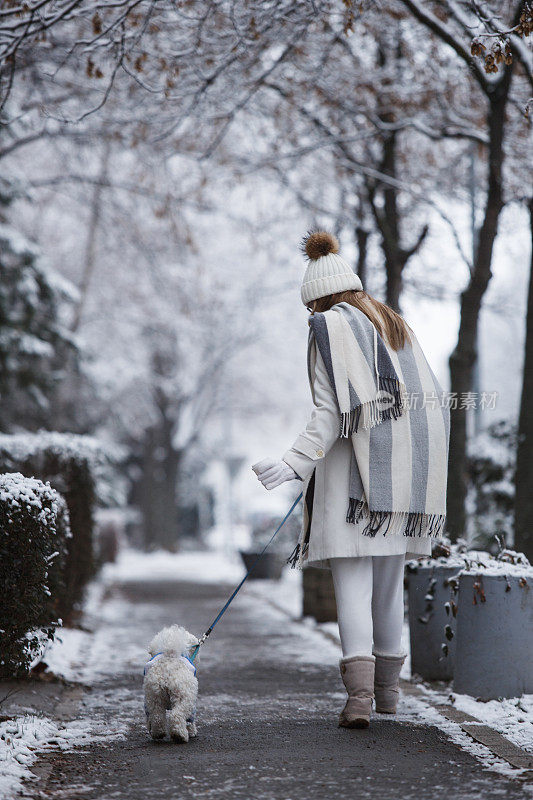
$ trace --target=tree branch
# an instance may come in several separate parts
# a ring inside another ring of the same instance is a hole
[[[415,0],[399,0],[411,13],[416,19],[429,29],[440,39],[450,46],[462,60],[466,63],[483,92],[487,95],[490,85],[495,81],[491,81],[488,76],[474,60],[469,51],[460,40],[456,38],[450,29],[442,22],[430,12],[423,8],[421,4]]]

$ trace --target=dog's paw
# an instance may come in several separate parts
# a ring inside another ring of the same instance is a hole
[[[156,716],[158,717],[149,717],[147,721],[147,725],[150,735],[153,740],[159,740],[164,738],[166,734],[166,721],[165,717]]]
[[[189,734],[187,729],[180,729],[178,730],[170,730],[170,736],[171,740],[176,743],[187,743],[189,740]]]

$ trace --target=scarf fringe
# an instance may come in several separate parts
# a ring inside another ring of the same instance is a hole
[[[378,376],[378,391],[387,393],[393,397],[393,404],[386,408],[382,408],[378,397],[359,405],[347,412],[341,412],[341,438],[347,438],[360,429],[366,429],[374,427],[385,420],[396,419],[401,416],[405,408],[404,397],[406,391],[405,385],[396,378]]]
[[[361,534],[374,538],[378,532],[382,532],[383,536],[390,535],[403,535],[409,537],[435,537],[440,535],[443,531],[446,519],[446,514],[429,514],[422,512],[399,512],[369,511],[366,501],[350,498],[346,519],[347,523],[356,524],[362,517],[369,520]]]
[[[306,556],[308,551],[309,545],[308,543],[304,543],[303,546],[298,542],[288,559],[286,563],[289,564],[292,569],[302,569],[303,563],[302,563]]]

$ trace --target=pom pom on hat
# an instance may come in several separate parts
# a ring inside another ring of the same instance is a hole
[[[302,241],[302,250],[309,260],[316,260],[331,253],[338,254],[339,246],[337,238],[331,233],[324,231],[314,231],[306,234]]]
[[[308,262],[301,289],[301,298],[305,305],[318,298],[348,290],[363,290],[361,280],[349,264],[338,254],[339,245],[335,236],[329,232],[321,231],[307,233],[302,242],[302,249],[307,258]]]

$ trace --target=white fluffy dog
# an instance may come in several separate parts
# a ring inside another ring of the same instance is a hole
[[[196,667],[190,659],[193,648],[198,642],[197,638],[179,625],[173,625],[158,632],[151,642],[148,649],[151,657],[144,669],[144,686],[145,709],[148,729],[153,740],[165,738],[167,727],[167,709],[168,711],[168,733],[175,742],[186,742],[197,733],[195,718],[198,683],[196,676]]]

